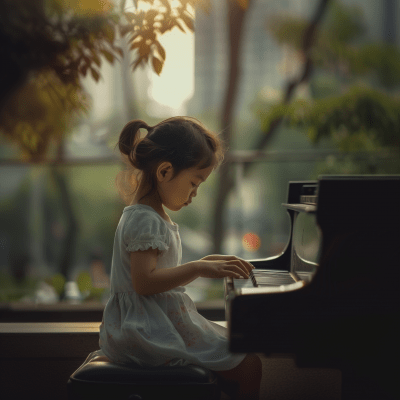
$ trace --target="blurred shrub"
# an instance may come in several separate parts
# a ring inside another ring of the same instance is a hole
[[[62,274],[58,273],[50,277],[45,278],[45,282],[50,285],[53,286],[56,292],[59,296],[63,293],[66,280],[66,279]]]
[[[84,297],[84,301],[100,301],[105,290],[105,288],[99,288],[93,287],[91,275],[87,271],[83,271],[78,274],[77,280],[77,284],[80,291]]]
[[[15,279],[12,275],[5,271],[0,271],[0,302],[7,302],[18,301],[25,297],[33,295],[37,287],[38,283],[38,279],[33,278],[29,277],[25,277],[23,281],[19,282]]]
[[[80,291],[80,292],[84,294],[90,292],[92,288],[92,282],[90,274],[87,272],[80,272],[77,278],[77,284]]]
[[[210,285],[206,290],[206,298],[205,300],[219,299],[221,298],[222,299],[224,295],[224,289],[220,279],[216,280],[212,280],[212,281]]]

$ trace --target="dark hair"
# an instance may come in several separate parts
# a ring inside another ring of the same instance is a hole
[[[127,123],[122,130],[117,144],[128,168],[117,175],[116,182],[118,190],[126,204],[130,203],[134,194],[143,180],[150,183],[151,189],[146,195],[156,190],[156,170],[161,162],[171,162],[174,171],[172,180],[183,170],[195,167],[203,169],[213,165],[215,169],[223,162],[225,149],[223,143],[218,135],[208,130],[200,121],[192,117],[174,117],[165,120],[150,128],[143,120],[133,120]],[[141,128],[148,130],[146,137],[141,138],[139,133]]]

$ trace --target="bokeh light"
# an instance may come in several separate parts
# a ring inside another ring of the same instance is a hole
[[[261,244],[261,242],[260,238],[256,233],[248,232],[243,236],[242,240],[242,244],[244,248],[248,251],[256,251],[260,248]]]

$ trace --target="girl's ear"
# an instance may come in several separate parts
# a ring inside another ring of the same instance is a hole
[[[173,168],[171,163],[169,162],[163,162],[158,166],[156,176],[157,176],[157,180],[161,182],[162,181],[166,179],[168,180],[171,179],[173,172]]]

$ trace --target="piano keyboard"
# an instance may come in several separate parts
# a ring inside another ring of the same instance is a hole
[[[253,281],[255,287],[277,286],[295,283],[296,281],[289,272],[285,271],[279,272],[271,270],[259,270],[255,271],[253,270],[251,274],[251,278]]]
[[[296,279],[287,271],[283,271],[260,269],[256,269],[252,271],[251,270],[249,279],[239,279],[233,278],[233,284],[236,289],[246,288],[263,287],[278,287],[284,285],[295,283]]]

